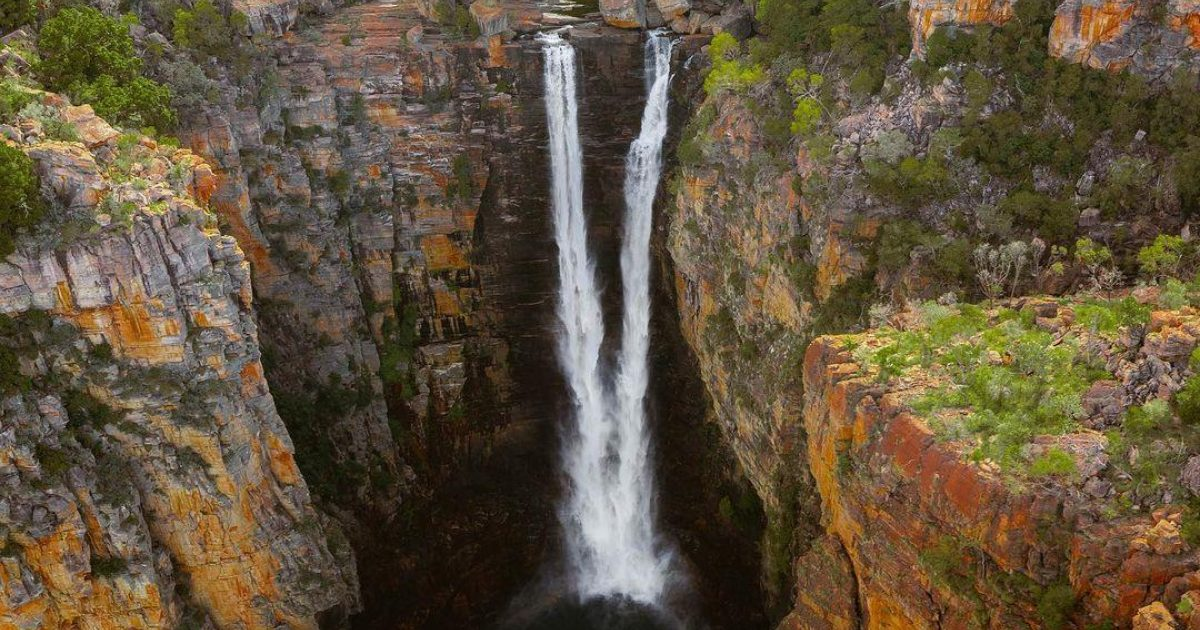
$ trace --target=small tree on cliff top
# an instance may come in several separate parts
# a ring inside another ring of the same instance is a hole
[[[142,62],[136,55],[133,40],[129,33],[130,23],[108,17],[92,7],[68,7],[58,12],[41,27],[38,39],[38,47],[42,58],[36,65],[37,74],[50,90],[66,93],[76,101],[90,103],[99,115],[115,123],[133,126],[153,126],[161,130],[172,126],[176,118],[170,107],[170,89],[141,75]]]
[[[0,142],[0,260],[13,251],[13,236],[17,229],[35,225],[41,218],[43,207],[39,189],[38,178],[33,169],[33,161],[19,149]]]

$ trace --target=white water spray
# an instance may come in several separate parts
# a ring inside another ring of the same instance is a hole
[[[650,239],[653,202],[661,174],[661,150],[666,133],[671,41],[655,33],[647,44],[647,80],[649,95],[640,133],[627,156],[625,190],[627,212],[621,261],[624,295],[622,346],[613,391],[606,390],[601,372],[600,352],[604,331],[594,266],[587,248],[586,218],[583,210],[581,152],[578,132],[574,49],[557,35],[545,35],[545,90],[552,174],[552,205],[559,266],[560,295],[558,313],[561,329],[558,341],[559,356],[575,403],[574,429],[564,442],[564,468],[569,482],[568,495],[559,515],[566,533],[567,556],[573,585],[580,599],[620,595],[651,606],[662,602],[674,557],[659,540],[654,527],[654,484],[644,401],[648,384]]]

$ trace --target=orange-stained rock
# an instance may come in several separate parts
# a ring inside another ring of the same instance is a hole
[[[131,147],[138,162],[159,165],[143,172],[141,184],[111,177],[121,166],[107,146],[116,133],[87,108],[72,108],[60,99],[49,99],[86,130],[78,144],[53,141],[33,134],[21,148],[29,154],[52,189],[64,193],[71,219],[90,228],[67,232],[57,241],[17,238],[16,252],[0,263],[0,312],[13,319],[3,343],[29,346],[20,370],[32,380],[28,391],[0,394],[0,502],[6,507],[0,515],[0,628],[177,628],[184,618],[221,628],[317,628],[317,615],[333,608],[351,610],[358,604],[353,562],[343,549],[336,557],[325,538],[334,528],[317,514],[294,459],[292,444],[263,379],[248,263],[235,241],[210,228],[215,221],[194,193],[212,190],[212,173],[197,157],[144,140]],[[87,410],[92,403],[112,410],[103,416]],[[103,212],[94,204],[108,198]]]
[[[1133,619],[1132,624],[1132,630],[1176,630],[1178,626],[1166,606],[1161,602],[1155,602],[1140,609]]]
[[[916,0],[909,5],[908,17],[912,30],[913,52],[918,56],[924,56],[924,42],[936,28],[943,25],[960,26],[970,26],[980,24],[1003,24],[1012,17],[1015,3],[1011,0]]]
[[[1165,12],[1151,9],[1148,5],[1130,0],[1066,0],[1058,7],[1049,40],[1050,54],[1096,68],[1118,71],[1127,68],[1154,78],[1162,78],[1181,65],[1199,45],[1197,36],[1200,32],[1200,3],[1195,0],[1165,0]]]
[[[1152,514],[1095,519],[1105,505],[1078,491],[1051,484],[1021,485],[1003,479],[994,467],[971,462],[959,443],[937,438],[924,419],[913,415],[907,404],[940,382],[934,377],[912,372],[884,387],[845,350],[842,337],[822,337],[809,346],[804,363],[807,458],[821,501],[821,519],[828,537],[845,552],[856,589],[842,599],[816,608],[846,607],[866,611],[865,628],[967,627],[981,622],[990,627],[1039,626],[1040,620],[1031,603],[1037,596],[1012,591],[994,576],[1020,574],[1020,580],[1045,587],[1065,580],[1078,600],[1073,621],[1083,625],[1110,618],[1124,628],[1144,609],[1162,600],[1174,602],[1191,587],[1190,577],[1200,566],[1200,555],[1184,543],[1179,534],[1177,510],[1161,509]],[[829,589],[830,570],[797,571],[797,602],[789,620],[812,618],[811,594]],[[1069,452],[1090,450],[1082,443],[1059,446]],[[827,619],[804,627],[842,627]],[[870,333],[855,337],[855,344],[873,344]],[[809,551],[799,562],[812,562],[816,551]]]

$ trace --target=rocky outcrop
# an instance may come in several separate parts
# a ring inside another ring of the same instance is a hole
[[[1193,64],[1200,49],[1200,6],[1193,0],[1167,0],[1161,3],[1138,0],[1064,0],[1057,6],[1056,15],[1049,35],[1048,50],[1053,56],[1095,68],[1116,71],[1129,69],[1152,78],[1164,78],[1177,68]],[[941,0],[921,0],[911,4],[909,10],[914,56],[924,56],[925,41],[938,26],[967,27],[982,24],[1002,25],[1012,17],[1015,3],[1010,0],[966,0],[952,4]]]
[[[231,8],[245,16],[248,30],[250,35],[264,34],[268,36],[281,36],[291,28],[299,17],[302,0],[230,0]]]
[[[0,133],[35,160],[51,210],[45,225],[18,240],[16,252],[0,265],[0,351],[18,357],[21,375],[5,374],[9,388],[0,392],[0,523],[5,541],[0,566],[0,624],[9,627],[172,627],[210,622],[221,628],[315,628],[320,617],[346,615],[358,606],[353,558],[337,526],[315,511],[294,459],[293,447],[262,374],[248,263],[232,237],[221,235],[205,206],[218,182],[200,158],[135,134],[119,134],[84,107],[71,107],[58,97],[45,94],[39,116],[74,130],[78,142],[48,138],[39,119],[25,118]]]
[[[848,337],[821,337],[810,346],[804,363],[807,458],[821,497],[824,538],[797,561],[797,608],[788,619],[803,621],[820,617],[821,611],[850,611],[819,627],[939,627],[978,624],[994,627],[1111,621],[1126,627],[1171,627],[1143,625],[1159,611],[1176,610],[1181,597],[1200,580],[1200,553],[1179,534],[1186,512],[1157,494],[1139,509],[1121,510],[1113,487],[1122,474],[1113,470],[1106,452],[1106,436],[1085,428],[1052,439],[1074,459],[1074,474],[1059,477],[1017,478],[988,461],[971,461],[971,441],[940,435],[939,420],[913,412],[913,403],[941,385],[938,369],[915,368],[885,379],[863,358],[887,337],[871,333]],[[1108,358],[1108,367],[1124,377],[1126,400],[1147,400],[1136,392],[1148,373],[1138,365],[1179,365],[1172,357],[1160,356],[1153,344],[1124,336],[1106,342],[1093,337],[1079,345]],[[1155,314],[1150,336],[1179,336],[1197,320],[1191,311],[1176,315]],[[1057,308],[1056,313],[1037,322],[1069,343],[1075,332],[1070,308]],[[813,606],[811,594],[847,578],[854,587],[836,589],[838,601]]]
[[[1200,56],[1200,4],[1192,0],[1167,0],[1164,12],[1162,4],[1145,2],[1068,0],[1059,5],[1050,35],[1049,50],[1055,56],[1095,68],[1114,70],[1130,69],[1152,77],[1164,77],[1176,68]]]
[[[803,207],[791,187],[791,173],[762,172],[748,178],[748,166],[763,148],[762,131],[755,116],[731,97],[707,104],[699,116],[716,115],[710,127],[700,132],[712,158],[681,168],[671,186],[675,198],[668,245],[673,259],[681,329],[698,357],[702,378],[712,397],[720,423],[748,476],[771,510],[781,506],[780,471],[801,442],[793,419],[798,417],[801,402],[793,375],[775,367],[797,362],[804,346],[804,330],[810,322],[810,306],[790,275],[797,262],[791,246],[808,228],[799,220]],[[770,360],[755,363],[742,360],[751,349]]]
[[[601,15],[608,25],[628,29],[669,27],[677,33],[687,35],[702,34],[711,35],[726,32],[741,40],[750,37],[754,31],[752,12],[746,5],[740,2],[727,0],[707,0],[694,2],[687,0],[600,0]]]
[[[1014,0],[958,0],[952,3],[945,0],[917,0],[909,4],[908,16],[912,31],[912,43],[914,56],[923,56],[925,41],[937,27],[945,25],[954,26],[971,26],[981,24],[1001,25],[1012,17],[1015,4]]]

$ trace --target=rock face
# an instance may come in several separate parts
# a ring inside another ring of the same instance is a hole
[[[294,25],[299,16],[302,0],[230,0],[231,8],[235,11],[239,12],[247,18],[247,26],[251,35],[264,34],[271,36],[281,36]]]
[[[266,107],[214,109],[184,135],[189,145],[215,162],[218,181],[213,207],[250,258],[259,305],[267,379],[297,443],[297,459],[315,494],[339,509],[360,552],[369,625],[480,627],[493,621],[556,545],[556,435],[566,407],[554,352],[556,269],[548,203],[548,173],[540,43],[503,30],[531,28],[527,12],[500,5],[471,5],[484,37],[467,39],[423,19],[412,4],[369,3],[345,8],[329,20],[270,44],[278,86]],[[606,278],[616,278],[625,152],[637,131],[644,95],[642,34],[582,25],[571,30],[580,66],[580,126],[584,148],[585,193],[599,266]],[[619,321],[618,305],[609,299],[610,321]]]
[[[783,467],[799,444],[794,419],[799,415],[801,401],[792,375],[775,367],[800,360],[790,354],[803,351],[802,330],[809,324],[808,306],[789,276],[789,259],[773,255],[802,234],[800,199],[790,189],[791,176],[747,178],[737,164],[749,164],[764,142],[755,115],[731,98],[704,106],[716,116],[707,134],[714,159],[681,169],[674,184],[676,209],[668,244],[672,255],[682,331],[698,357],[702,375],[724,430],[747,473],[769,508],[781,505],[777,484]],[[737,350],[740,343],[751,344],[771,360],[755,364],[743,361]],[[753,198],[753,209],[738,205]]]
[[[1138,513],[1115,513],[1104,493],[1089,492],[1094,480],[1106,479],[1105,436],[1085,429],[1056,440],[1078,463],[1077,475],[1034,483],[1013,482],[992,466],[970,462],[961,442],[937,437],[929,419],[913,413],[911,403],[935,386],[924,371],[907,373],[885,384],[851,355],[846,338],[823,337],[811,344],[804,361],[805,403],[808,460],[821,497],[824,537],[797,561],[797,607],[783,627],[964,627],[974,623],[996,628],[1049,623],[1053,599],[1059,599],[1057,618],[1083,626],[1108,620],[1125,627],[1168,627],[1144,625],[1155,610],[1175,610],[1181,596],[1200,580],[1200,554],[1179,537],[1180,510],[1169,503]],[[1115,367],[1133,383],[1140,382],[1138,365],[1159,358],[1151,344],[1127,354],[1114,348],[1108,365],[1130,360],[1131,365]],[[837,602],[814,600],[813,592],[828,592],[829,585],[839,586]],[[1099,454],[1073,445],[1091,441],[1102,445]],[[875,336],[855,335],[852,344],[873,345]],[[1070,327],[1055,328],[1060,336]]]
[[[1141,2],[1068,0],[1059,5],[1050,36],[1049,45],[1051,54],[1070,61],[1108,70],[1130,69],[1154,77],[1163,77],[1200,52],[1200,4],[1192,0],[1167,0],[1164,13],[1160,4]]]
[[[1058,6],[1048,42],[1049,52],[1056,57],[1095,68],[1115,71],[1129,69],[1152,78],[1164,78],[1177,68],[1191,64],[1200,49],[1200,5],[1194,0],[1166,0],[1164,4],[1140,0],[1064,0]],[[911,4],[909,10],[914,55],[923,57],[925,41],[935,28],[943,25],[965,27],[981,24],[1001,25],[1012,17],[1015,3],[1009,0],[966,0],[952,4],[941,0],[920,0]]]
[[[0,351],[19,356],[19,386],[0,392],[0,520],[5,542],[0,567],[0,625],[7,627],[164,627],[211,622],[222,628],[315,628],[321,616],[343,616],[357,608],[357,586],[352,556],[337,526],[316,512],[295,462],[292,445],[263,378],[248,264],[233,238],[219,234],[205,206],[217,180],[200,158],[138,136],[117,134],[86,107],[70,108],[59,97],[43,96],[47,110],[78,130],[79,143],[46,138],[38,121],[26,119],[3,133],[35,160],[51,210],[45,226],[18,241],[17,252],[0,264]]]
[[[980,24],[1002,24],[1012,17],[1015,2],[1011,0],[960,0],[953,2],[942,0],[917,0],[909,5],[908,17],[912,30],[913,53],[918,56],[923,55],[925,41],[936,28],[943,25],[962,26],[970,26]]]

